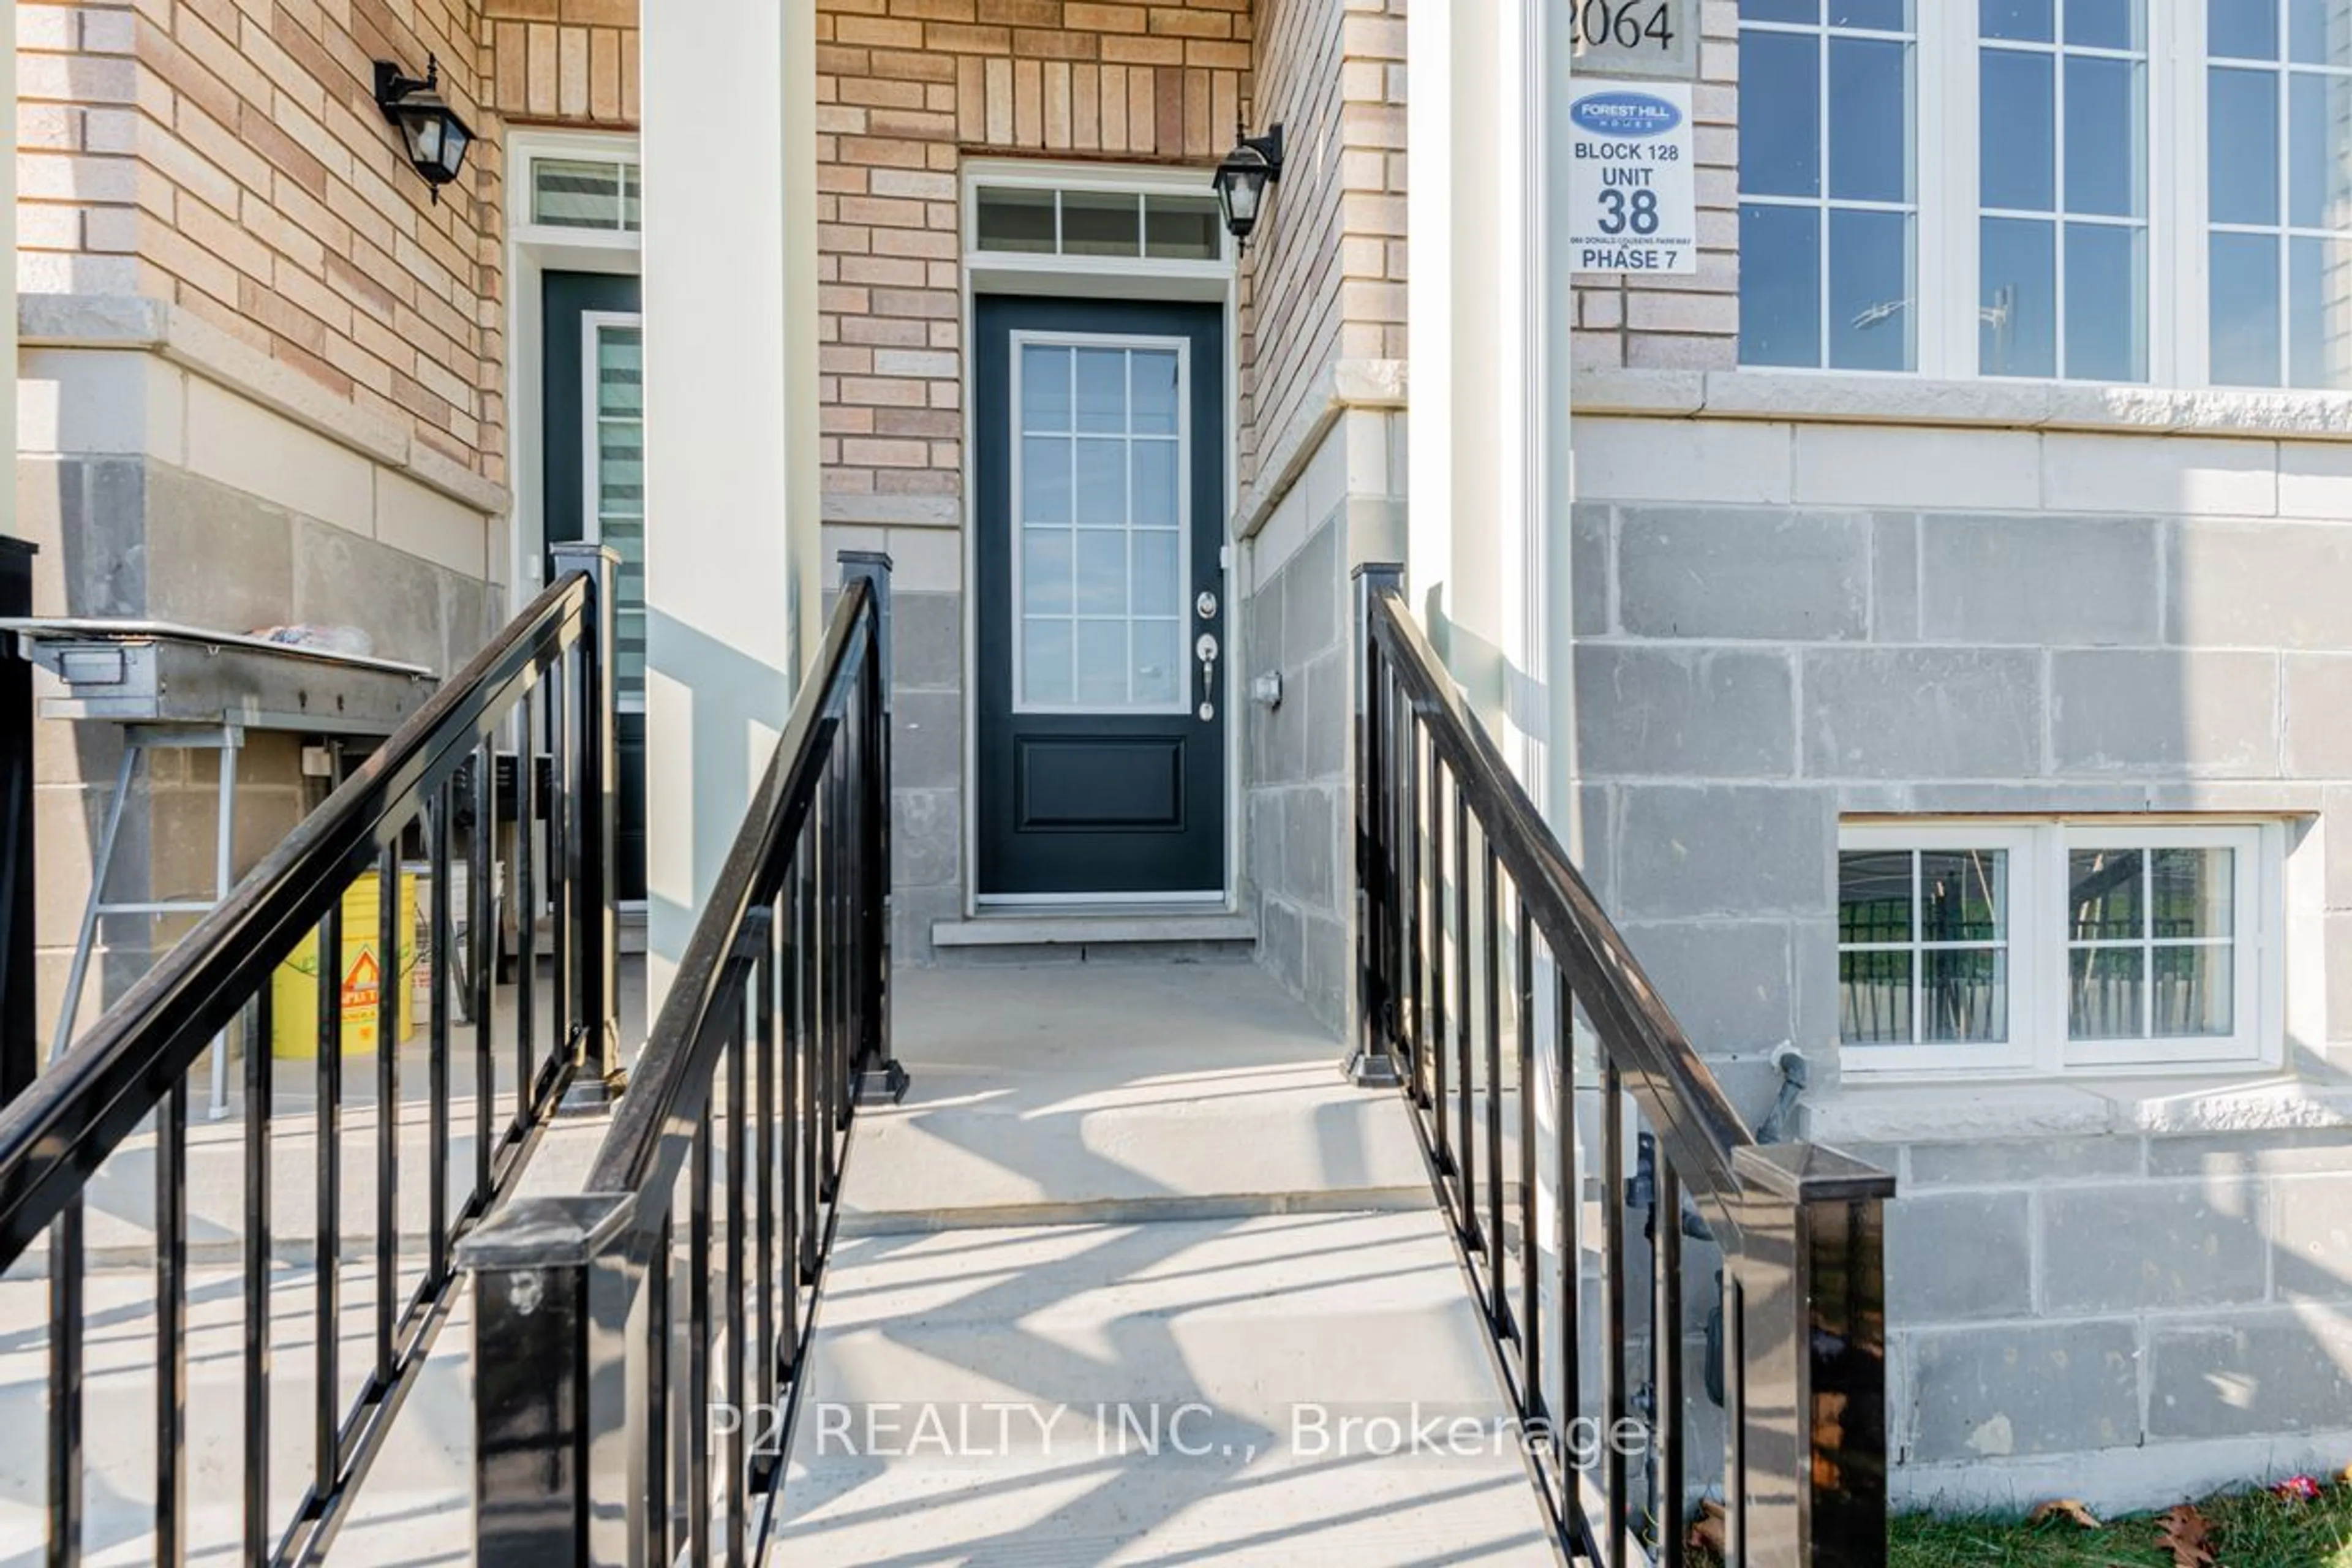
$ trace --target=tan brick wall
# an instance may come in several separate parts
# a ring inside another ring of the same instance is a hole
[[[640,121],[639,14],[637,0],[482,0],[489,102],[510,122],[552,122],[633,130]]]
[[[1571,358],[1578,368],[1724,369],[1737,367],[1738,324],[1737,109],[1738,0],[1702,0],[1701,79],[1694,91],[1700,268],[1695,276],[1593,280],[1577,285]]]
[[[1101,158],[1134,163],[1211,163],[1225,150],[1249,79],[1254,37],[1249,0],[1195,0],[1191,4],[1095,4],[1081,0],[820,0],[818,75],[823,459],[834,515],[903,518],[909,501],[858,503],[854,497],[933,497],[937,521],[951,521],[961,488],[961,353],[958,172],[964,155]]]
[[[1262,10],[1255,130],[1278,121],[1286,125],[1286,170],[1242,277],[1243,479],[1253,479],[1256,457],[1279,440],[1297,415],[1318,374],[1336,359],[1402,359],[1406,356],[1405,136],[1405,0],[1267,0]]]
[[[172,300],[364,408],[409,425],[423,440],[489,479],[503,479],[500,174],[498,147],[480,97],[479,0],[130,0],[118,4],[19,5],[19,281],[24,291],[142,295]],[[446,97],[486,137],[457,183],[435,204],[373,101],[371,60],[386,57],[419,71],[429,53],[439,57]]]

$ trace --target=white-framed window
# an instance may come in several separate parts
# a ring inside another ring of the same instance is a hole
[[[1847,1071],[2051,1072],[2254,1063],[2276,1058],[2281,1014],[2282,836],[2274,826],[2074,819],[2034,822],[1850,822],[1841,826],[1838,859],[1838,992],[1843,1060]]]
[[[521,235],[574,242],[637,245],[641,237],[643,191],[640,151],[635,139],[592,132],[528,132],[516,134],[511,151],[516,226]]]
[[[591,311],[582,314],[584,514],[593,542],[613,547],[620,556],[615,608],[616,639],[614,675],[618,707],[628,713],[644,711],[647,622],[645,594],[645,448],[644,340],[642,318],[635,313]]]
[[[1739,0],[1742,364],[2187,386],[2352,388],[2352,6],[2336,0]]]

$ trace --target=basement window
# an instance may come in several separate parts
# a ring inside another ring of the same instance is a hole
[[[982,184],[973,195],[973,245],[978,252],[1077,258],[1216,262],[1223,258],[1223,230],[1213,195],[1095,189]]]
[[[2263,824],[2160,825],[2084,818],[2034,823],[1849,823],[1841,829],[1838,865],[1840,1037],[1847,1070],[2064,1070],[2245,1063],[2273,1056],[2278,1014],[2281,829]]]

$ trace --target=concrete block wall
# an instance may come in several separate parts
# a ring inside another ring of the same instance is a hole
[[[1922,1505],[2010,1504],[2063,1490],[2105,1505],[2145,1504],[2326,1458],[2352,1428],[2340,1387],[2352,1231],[2329,1215],[2352,1138],[2343,1073],[2352,1036],[2351,857],[2340,675],[2352,662],[2345,516],[2352,489],[2336,447],[2310,440],[1964,426],[1843,424],[1790,414],[1779,418],[1580,416],[1574,436],[1582,497],[1572,516],[1576,798],[1590,878],[1699,1049],[1741,1078],[1788,1040],[1811,1062],[1806,1133],[1887,1162],[1904,1180],[1888,1218],[1897,1497]],[[2095,1079],[1892,1084],[1839,1071],[1834,847],[1843,815],[2211,813],[2285,822],[2285,1068],[2180,1074],[2150,1084]]]
[[[1353,1007],[1353,565],[1366,560],[1394,560],[1402,542],[1403,416],[1384,410],[1349,409],[1339,416],[1262,528],[1244,546],[1246,585],[1241,605],[1238,673],[1244,683],[1272,674],[1282,683],[1279,707],[1249,701],[1244,729],[1244,790],[1246,802],[1244,905],[1258,921],[1259,961],[1336,1033],[1344,1034]]]

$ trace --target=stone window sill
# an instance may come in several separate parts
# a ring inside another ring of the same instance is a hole
[[[2352,435],[2352,393],[2227,389],[2182,389],[2073,383],[1994,380],[1930,380],[1907,374],[1755,370],[1689,371],[1602,368],[1577,371],[1571,392],[1576,413],[1588,415],[1982,427],[2120,434],[2200,436],[2269,439],[2339,440]]]
[[[2037,1082],[1961,1081],[1847,1084],[1804,1099],[1801,1126],[1805,1139],[1832,1145],[1960,1142],[2119,1134],[2184,1135],[2352,1127],[2352,1085],[2317,1084],[2267,1069],[2233,1078],[2202,1075]]]

